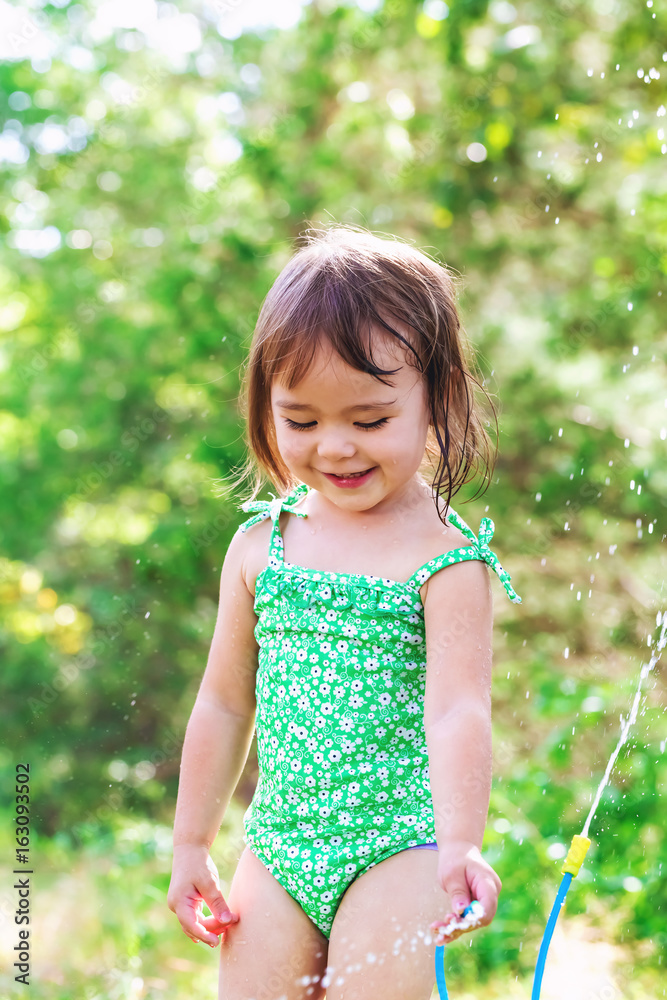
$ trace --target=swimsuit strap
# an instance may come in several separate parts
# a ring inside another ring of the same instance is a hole
[[[238,530],[244,532],[253,525],[270,517],[273,522],[269,550],[269,557],[274,556],[279,562],[283,562],[282,543],[279,526],[279,514],[284,509],[302,517],[307,517],[306,513],[296,509],[296,505],[303,499],[309,488],[306,484],[300,484],[284,497],[275,497],[274,493],[269,493],[273,499],[269,501],[259,500],[249,500],[240,505],[240,509],[247,512],[256,511],[255,515],[242,524]]]
[[[431,560],[414,573],[408,582],[415,581],[419,587],[437,571],[451,564],[471,560],[483,560],[496,572],[508,596],[513,603],[521,603],[521,599],[511,586],[510,576],[502,566],[496,554],[490,549],[489,544],[495,529],[493,519],[486,517],[481,519],[478,538],[462,518],[450,508],[447,517],[449,521],[474,543],[470,546],[458,547]]]

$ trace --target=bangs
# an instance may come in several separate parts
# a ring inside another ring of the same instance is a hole
[[[301,381],[312,366],[317,353],[329,349],[355,370],[371,375],[383,384],[392,385],[384,376],[395,374],[401,368],[385,369],[379,366],[373,356],[373,341],[378,342],[378,327],[387,335],[381,339],[389,345],[392,354],[405,358],[405,362],[424,371],[420,358],[410,341],[382,317],[374,304],[354,289],[331,282],[307,299],[311,308],[304,311],[303,304],[288,312],[279,327],[267,333],[262,346],[262,367],[267,389],[279,378],[290,390]]]

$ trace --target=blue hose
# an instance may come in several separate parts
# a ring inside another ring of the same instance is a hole
[[[572,880],[572,874],[568,872],[564,875],[550,914],[540,948],[536,965],[531,1000],[539,1000],[541,990],[541,986],[548,950],[559,913]]]
[[[440,1000],[448,1000],[448,995],[446,987],[444,971],[444,945],[436,946],[435,959],[436,983]]]

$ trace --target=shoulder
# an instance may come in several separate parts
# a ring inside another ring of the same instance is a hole
[[[489,576],[483,560],[477,559],[464,559],[459,562],[453,562],[449,565],[445,564],[440,570],[433,573],[420,589],[425,612],[433,614],[434,607],[441,610],[445,604],[450,606],[454,599],[459,600],[465,595],[457,593],[464,590],[469,594],[476,591],[478,595],[489,586]],[[465,525],[470,534],[453,524],[450,510],[447,515],[447,522],[444,526],[438,518],[438,526],[434,528],[428,544],[431,554],[426,561],[431,561],[459,549],[475,548],[477,540],[472,529]],[[454,512],[454,519],[461,523],[461,519]]]
[[[239,527],[232,539],[228,551],[235,557],[239,559],[242,576],[246,586],[251,595],[255,595],[255,582],[259,572],[266,566],[266,556],[269,546],[272,527],[272,520],[268,518],[253,525],[244,532]]]
[[[423,565],[441,556],[458,549],[474,546],[473,540],[451,522],[449,512],[447,518],[447,523],[443,525],[434,509],[433,516],[420,547]],[[436,583],[447,574],[441,572],[437,572],[424,583],[420,589],[423,604],[426,608],[426,600],[430,589],[437,590]],[[467,561],[464,565],[475,565],[473,561]]]

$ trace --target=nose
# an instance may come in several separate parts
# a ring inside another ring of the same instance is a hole
[[[319,435],[317,446],[318,455],[328,461],[335,461],[345,458],[345,459],[353,457],[356,450],[354,444],[350,440],[344,429],[338,429],[332,428],[327,430],[323,430]]]

